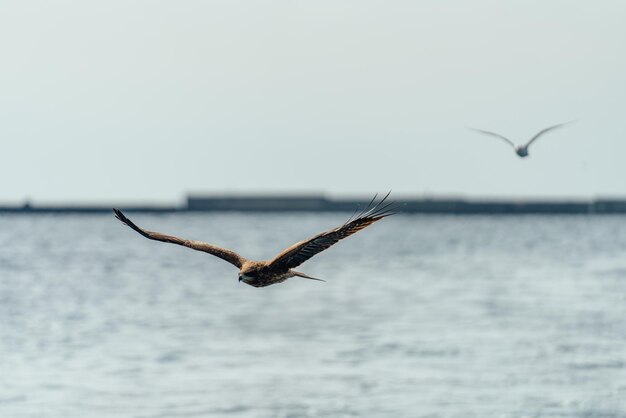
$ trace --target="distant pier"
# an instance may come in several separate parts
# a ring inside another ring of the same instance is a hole
[[[275,212],[353,212],[357,207],[363,208],[369,203],[369,199],[341,198],[331,198],[321,195],[285,195],[264,196],[248,195],[194,195],[188,196],[185,204],[180,206],[134,205],[113,204],[109,205],[57,205],[51,206],[26,204],[19,206],[0,206],[0,214],[61,214],[65,213],[76,214],[87,214],[110,213],[112,207],[118,207],[128,212],[161,213],[190,212],[248,212],[252,213]],[[480,215],[511,215],[534,214],[578,215],[589,214],[626,214],[626,199],[599,199],[588,201],[518,200],[500,200],[413,198],[395,198],[397,212],[423,214]]]
[[[405,213],[444,214],[464,215],[475,214],[607,214],[626,213],[626,200],[561,201],[539,200],[488,200],[396,198],[397,211]],[[358,207],[364,208],[370,201],[363,199],[332,199],[321,196],[287,196],[254,197],[250,196],[189,196],[187,200],[187,211],[225,211],[258,212],[347,212],[353,211]]]

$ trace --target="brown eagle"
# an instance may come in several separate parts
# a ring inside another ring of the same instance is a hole
[[[230,263],[239,268],[239,281],[255,287],[262,287],[280,283],[292,277],[300,277],[308,279],[324,281],[309,276],[293,269],[317,254],[327,249],[339,241],[394,213],[391,203],[385,203],[389,193],[375,205],[376,195],[360,214],[355,217],[356,211],[343,225],[297,243],[286,249],[270,261],[255,261],[247,259],[233,251],[203,242],[184,239],[142,229],[129,220],[119,209],[113,209],[116,218],[143,236],[149,239],[180,245],[216,256]]]

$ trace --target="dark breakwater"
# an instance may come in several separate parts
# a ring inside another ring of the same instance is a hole
[[[83,205],[13,205],[0,206],[0,213],[33,214],[60,214],[64,213],[77,214],[83,213],[88,214],[105,213],[110,212],[112,207],[118,207],[128,212],[159,213],[190,212],[351,212],[358,208],[364,208],[370,201],[366,199],[342,198],[333,199],[320,195],[314,195],[236,196],[215,196],[189,196],[184,205],[129,205],[119,204]],[[616,200],[600,199],[587,201],[525,200],[493,200],[408,198],[410,199],[396,199],[398,212],[407,213],[465,215],[475,214],[480,215],[559,214],[626,214],[626,200]]]

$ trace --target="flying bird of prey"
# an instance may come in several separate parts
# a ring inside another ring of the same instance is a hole
[[[528,156],[528,150],[529,146],[541,136],[546,133],[550,131],[570,123],[571,122],[567,122],[551,126],[540,131],[534,136],[525,144],[521,145],[517,145],[513,142],[507,138],[497,133],[473,128],[469,128],[475,131],[479,132],[499,138],[505,141],[513,147],[515,151],[518,156],[523,158]]]
[[[189,240],[146,230],[139,227],[130,220],[118,209],[113,209],[116,218],[143,236],[149,239],[179,245],[216,256],[232,264],[239,269],[239,281],[255,287],[262,287],[280,283],[292,277],[298,277],[315,280],[324,280],[314,278],[293,269],[317,254],[327,249],[339,241],[394,213],[391,203],[385,203],[389,193],[375,205],[376,195],[364,210],[355,218],[356,212],[342,225],[295,244],[285,250],[269,261],[255,261],[247,259],[233,251],[203,242]]]

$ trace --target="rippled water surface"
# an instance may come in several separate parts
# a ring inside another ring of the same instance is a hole
[[[328,281],[324,283],[294,278],[281,285],[258,289],[237,282],[237,270],[222,260],[187,249],[146,240],[109,216],[0,216],[0,417],[453,417],[626,417],[626,217],[466,217],[398,216],[384,220],[305,263],[299,270]],[[345,221],[345,214],[250,215],[236,214],[195,214],[157,215],[136,214],[130,217],[147,228],[231,247],[253,259],[267,259],[294,242]]]

